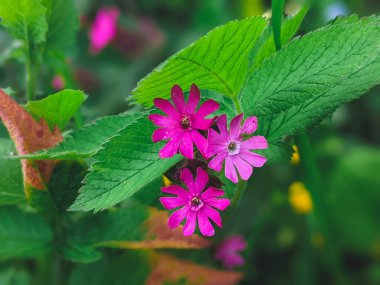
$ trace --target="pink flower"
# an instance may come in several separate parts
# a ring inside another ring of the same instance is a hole
[[[209,129],[208,136],[208,148],[207,152],[210,157],[214,155],[216,156],[209,162],[209,168],[217,171],[221,171],[223,161],[225,161],[225,176],[236,184],[238,182],[238,178],[235,166],[243,180],[248,180],[253,171],[252,167],[262,167],[266,161],[266,158],[250,151],[254,149],[264,149],[268,147],[266,139],[262,136],[254,136],[246,140],[245,141],[246,136],[251,134],[257,130],[257,117],[249,117],[244,123],[242,127],[240,127],[243,116],[242,113],[231,120],[229,133],[227,129],[227,119],[226,115],[221,115],[217,120],[217,124],[220,134],[213,129]]]
[[[65,85],[65,80],[63,76],[59,75],[55,75],[53,78],[51,83],[54,90],[60,90],[64,89]]]
[[[192,84],[190,89],[188,102],[186,104],[182,90],[178,85],[174,85],[171,91],[171,96],[174,103],[175,107],[167,100],[160,98],[154,99],[154,105],[169,116],[165,116],[158,114],[153,114],[148,117],[152,122],[161,128],[154,131],[152,138],[154,142],[170,139],[170,141],[160,150],[159,155],[162,158],[168,158],[174,156],[178,151],[187,158],[194,159],[193,141],[203,156],[206,157],[207,140],[197,130],[207,130],[214,120],[204,118],[209,115],[219,108],[219,104],[212,100],[208,100],[203,103],[197,111],[195,111],[200,101],[200,91],[196,85]]]
[[[201,233],[205,236],[213,236],[215,231],[209,219],[211,219],[217,226],[222,227],[222,222],[219,212],[215,208],[222,211],[226,209],[230,204],[230,200],[225,198],[216,198],[224,195],[224,191],[213,187],[209,187],[204,191],[203,191],[209,179],[208,175],[205,170],[199,167],[197,169],[195,182],[193,176],[188,168],[184,169],[181,174],[181,179],[185,184],[189,191],[177,185],[172,185],[161,188],[162,192],[175,195],[178,197],[166,197],[160,198],[162,205],[169,210],[182,207],[171,214],[168,221],[169,228],[175,228],[179,226],[182,221],[186,218],[186,222],[183,229],[183,236],[189,236],[193,234],[196,226],[196,221],[198,221],[198,225]]]
[[[119,12],[118,8],[114,7],[110,7],[108,8],[103,8],[98,11],[95,19],[90,28],[90,32],[89,34],[91,47],[90,45],[90,52],[97,54],[103,49],[112,41],[116,34],[117,30],[117,21],[119,16]]]
[[[221,261],[224,267],[230,270],[234,267],[243,265],[244,261],[243,257],[238,254],[239,251],[246,249],[247,245],[243,237],[239,236],[231,236],[227,238],[216,248],[215,259]]]

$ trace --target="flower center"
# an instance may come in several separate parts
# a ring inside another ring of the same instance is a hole
[[[190,204],[191,210],[196,211],[197,211],[201,208],[203,207],[203,202],[197,197],[193,197],[191,201],[190,200]]]
[[[230,155],[234,155],[239,153],[240,151],[240,142],[235,141],[231,141],[231,143],[230,141],[227,147],[228,151],[228,152]]]
[[[180,125],[181,124],[182,129],[186,129],[185,130],[189,128],[190,126],[190,117],[186,115],[181,119]]]

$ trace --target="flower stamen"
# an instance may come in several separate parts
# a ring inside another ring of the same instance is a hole
[[[186,130],[189,129],[190,125],[190,117],[186,115],[181,119],[180,125],[181,124],[182,129]]]

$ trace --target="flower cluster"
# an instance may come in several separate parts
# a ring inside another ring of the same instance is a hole
[[[195,146],[206,166],[193,169],[185,167],[181,169],[180,178],[184,183],[188,190],[176,185],[172,185],[162,188],[163,192],[175,195],[178,197],[168,197],[159,199],[165,208],[170,210],[182,207],[170,216],[168,224],[171,229],[180,225],[182,221],[186,219],[183,231],[184,236],[193,234],[197,222],[201,233],[206,236],[214,235],[214,229],[210,220],[220,227],[222,226],[220,215],[215,209],[223,211],[230,203],[228,199],[218,197],[224,196],[224,191],[212,186],[210,182],[212,180],[206,172],[207,168],[219,172],[224,168],[225,177],[237,184],[240,176],[241,180],[248,180],[252,174],[254,167],[262,167],[267,159],[251,150],[264,149],[268,147],[266,139],[262,136],[251,136],[257,129],[258,123],[256,117],[248,117],[242,125],[243,114],[238,115],[232,119],[228,128],[226,114],[210,117],[212,113],[219,109],[219,104],[211,99],[205,101],[197,108],[201,100],[200,91],[196,85],[192,83],[187,102],[182,90],[178,85],[174,85],[171,91],[171,98],[174,104],[167,100],[160,98],[154,99],[154,105],[165,114],[150,114],[149,119],[159,128],[154,131],[152,138],[154,142],[163,141],[168,141],[158,154],[162,158],[169,158],[179,153],[187,159],[191,161],[200,156],[193,150]]]

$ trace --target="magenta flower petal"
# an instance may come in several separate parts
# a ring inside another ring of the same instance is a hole
[[[193,234],[195,230],[196,225],[196,221],[197,213],[193,211],[190,211],[188,214],[186,222],[183,229],[183,235],[185,236],[189,236]]]
[[[208,143],[206,139],[195,130],[194,129],[191,133],[193,140],[198,149],[202,155],[203,157],[208,158],[207,149]]]
[[[168,224],[169,228],[173,228],[171,229],[178,227],[181,223],[187,216],[190,210],[189,207],[184,207],[172,213],[170,217],[169,216]]]
[[[241,122],[243,118],[243,114],[240,114],[232,119],[230,125],[230,139],[233,140],[237,140],[240,135],[240,128]]]
[[[172,101],[173,99],[174,104],[179,112],[182,113],[184,113],[186,109],[186,105],[182,89],[177,85],[174,85],[171,91]]]
[[[181,138],[179,135],[175,135],[177,136],[172,137],[170,141],[159,151],[159,156],[162,158],[169,158],[173,156],[178,152],[179,146],[181,142]]]
[[[152,121],[156,126],[163,127],[169,127],[173,126],[174,121],[175,122],[172,118],[163,116],[164,115],[156,114],[152,114],[148,116],[148,119]]]
[[[159,199],[162,204],[166,209],[171,210],[177,208],[181,206],[185,206],[188,202],[188,200],[184,198],[178,197],[163,197]]]
[[[255,136],[241,143],[241,149],[250,149],[248,150],[255,149],[266,149],[268,146],[268,144],[264,136]]]
[[[261,167],[265,163],[266,159],[259,155],[249,151],[253,149],[264,149],[268,147],[266,139],[262,136],[255,136],[246,140],[246,137],[241,134],[248,135],[254,132],[257,128],[257,117],[250,117],[243,123],[243,127],[240,127],[243,117],[242,113],[231,120],[229,133],[227,127],[227,119],[226,115],[221,115],[217,120],[217,124],[219,131],[219,133],[214,130],[210,129],[208,133],[208,143],[207,152],[209,156],[214,156],[208,164],[209,168],[213,169],[217,171],[221,171],[224,160],[225,173],[226,177],[234,183],[238,183],[238,177],[237,170],[242,180],[248,180],[253,172],[252,166],[255,167]]]
[[[165,113],[174,120],[177,120],[178,118],[178,113],[174,106],[167,100],[161,98],[157,98],[155,99],[154,100],[154,105],[158,108],[163,112]]]
[[[258,154],[250,152],[251,151],[241,151],[243,159],[253,166],[256,167],[261,167],[266,163],[267,159],[264,157]]]
[[[202,104],[199,109],[198,112],[195,113],[195,116],[200,117],[205,117],[216,111],[218,109],[220,105],[218,103],[211,99],[209,99]]]
[[[119,10],[113,6],[108,8],[104,8],[100,9],[97,13],[94,21],[91,25],[89,33],[90,45],[90,51],[93,53],[99,53],[103,49],[113,40],[116,35],[117,29],[117,22],[119,15]]]
[[[191,135],[191,133],[187,132],[183,134],[182,140],[179,149],[180,153],[185,157],[189,159],[193,159],[194,158],[193,145],[193,139]]]
[[[203,130],[208,130],[212,124],[213,123],[213,119],[205,119],[201,117],[192,116],[192,127],[196,129]]]
[[[193,176],[191,172],[188,168],[184,168],[186,169],[183,169],[180,175],[181,180],[183,181],[189,190],[191,194],[195,194],[195,186]]]
[[[200,99],[200,91],[198,87],[194,84],[192,84],[190,89],[188,103],[187,102],[186,112],[190,114],[194,112],[199,103]]]
[[[241,156],[233,156],[232,158],[235,165],[240,175],[243,180],[248,180],[249,178],[252,174],[252,166],[241,158]]]
[[[226,152],[216,155],[213,159],[212,157],[211,161],[210,161],[208,166],[212,169],[219,172],[220,170],[221,172],[223,162],[226,158],[227,156],[227,152]]]
[[[205,203],[209,206],[211,206],[219,210],[224,211],[230,204],[230,200],[226,198],[209,198]]]
[[[225,160],[225,173],[226,177],[232,181],[232,182],[237,183],[238,181],[238,177],[233,163],[232,158],[231,156],[227,156]]]
[[[204,212],[203,210],[202,210],[198,212],[198,217],[197,215],[198,220],[198,224],[200,232],[205,236],[213,236],[215,233],[215,231],[207,216]]]
[[[181,187],[177,185],[168,185],[170,186],[162,187],[161,190],[162,192],[175,195],[180,197],[182,198],[189,199],[190,195],[188,191],[187,191]]]
[[[195,182],[189,169],[185,168],[181,173],[181,178],[188,187],[189,192],[178,186],[170,186],[161,188],[164,193],[168,193],[178,196],[176,197],[167,197],[159,198],[163,206],[168,209],[173,209],[179,207],[183,207],[174,212],[169,218],[168,225],[171,228],[176,228],[186,217],[186,221],[183,230],[183,236],[191,236],[195,231],[197,220],[199,229],[204,236],[210,236],[214,235],[215,231],[209,219],[210,219],[221,228],[222,222],[220,214],[216,209],[225,210],[230,203],[229,199],[223,198],[216,198],[224,195],[224,191],[213,187],[209,187],[204,191],[209,179],[206,171],[199,167],[197,167]],[[196,187],[198,191],[194,191]]]
[[[242,256],[239,255],[239,252],[247,248],[247,244],[241,236],[232,236],[227,238],[216,248],[215,259],[216,259],[222,262],[223,266],[230,270],[237,266],[240,266],[244,264],[244,260]]]
[[[161,129],[156,129],[153,133],[152,138],[153,142],[157,142],[162,140],[166,140],[172,138],[176,133],[176,131],[172,128],[159,128]]]
[[[254,116],[250,117],[248,117],[243,124],[243,125],[241,129],[241,133],[249,135],[253,133],[257,130],[258,125],[257,118]]]
[[[172,98],[174,106],[168,101],[157,97],[154,101],[154,105],[169,116],[164,116],[160,114],[154,114],[147,116],[154,124],[166,130],[157,130],[153,133],[152,138],[154,142],[171,139],[159,153],[161,158],[167,158],[172,156],[179,152],[187,158],[194,159],[194,151],[193,149],[194,143],[205,158],[209,158],[206,154],[207,145],[207,141],[202,135],[198,133],[198,130],[208,130],[215,119],[206,119],[205,117],[214,111],[220,106],[215,101],[209,100],[200,106],[199,111],[194,113],[200,100],[200,91],[194,83],[191,87],[188,101],[186,104],[182,89],[178,85],[174,85],[171,91]]]
[[[217,226],[222,227],[222,222],[221,217],[218,211],[217,211],[211,207],[210,207],[206,205],[204,207],[204,212],[208,217],[210,219],[214,222]]]
[[[207,200],[211,198],[220,197],[224,195],[224,191],[211,186],[209,187],[208,187],[206,191],[204,191],[201,195],[201,199],[206,202]]]
[[[200,195],[200,194],[205,187],[208,181],[209,180],[208,175],[206,171],[199,167],[197,169],[195,183],[195,187],[196,191],[195,193],[196,195]]]
[[[229,138],[229,134],[227,128],[227,116],[224,114],[219,117],[218,117],[217,121],[217,125],[221,135],[224,139],[225,141]]]

